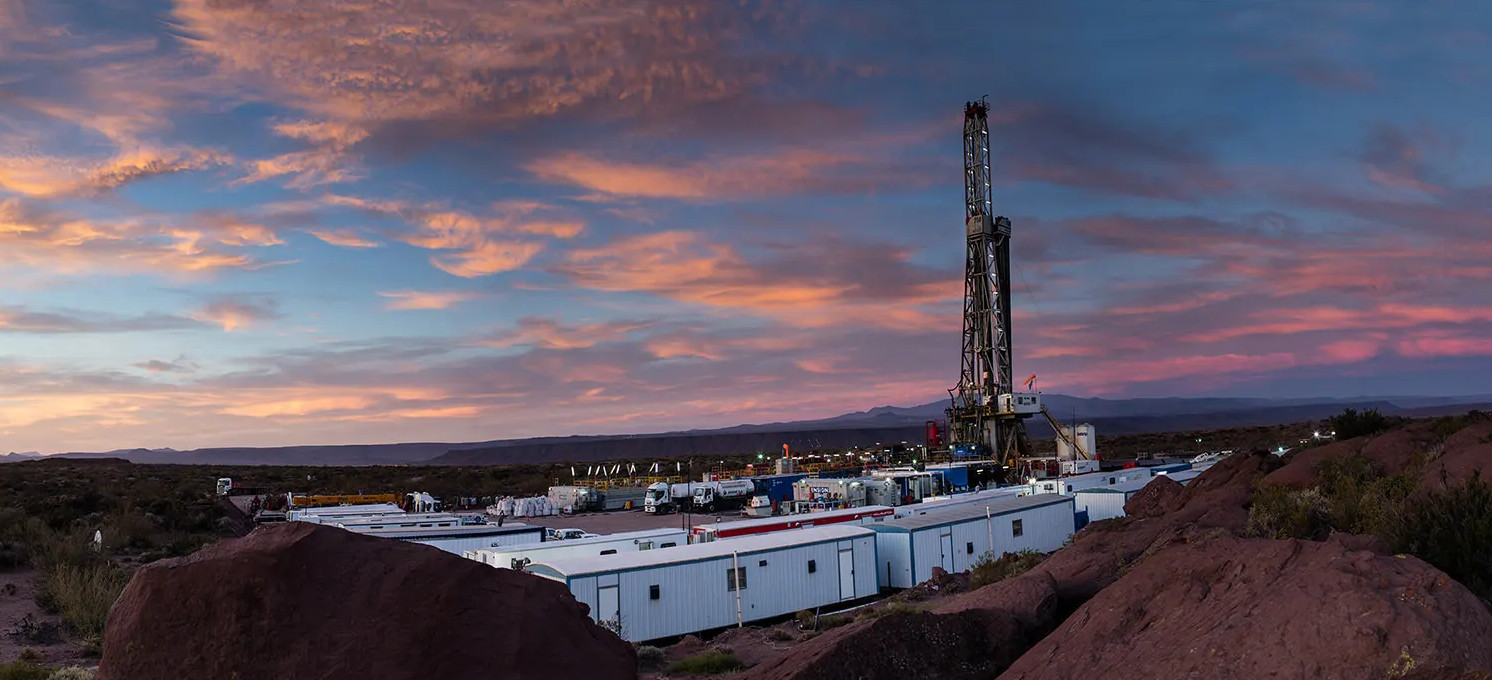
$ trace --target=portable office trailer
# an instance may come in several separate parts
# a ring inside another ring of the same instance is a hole
[[[1030,485],[1034,494],[1052,493],[1069,495],[1077,490],[1101,486],[1110,486],[1123,482],[1138,479],[1149,479],[1152,475],[1146,468],[1132,468],[1049,479],[1031,480]]]
[[[1202,471],[1191,469],[1161,474],[1166,476],[1175,481],[1184,485],[1202,474]]]
[[[541,543],[544,539],[545,527],[513,523],[508,523],[500,527],[496,525],[483,525],[430,528],[382,529],[347,529],[362,534],[425,544],[459,555],[469,550]]]
[[[454,515],[449,513],[400,513],[402,514],[347,517],[336,517],[322,523],[333,524],[346,528],[386,529],[391,528],[435,528],[468,525],[483,521],[480,517]]]
[[[971,504],[947,510],[874,524],[867,527],[877,533],[877,579],[881,586],[907,589],[932,577],[932,567],[940,567],[950,573],[965,572],[986,553],[997,557],[1005,553],[1026,550],[1049,552],[1060,548],[1074,530],[1074,499],[1052,493],[991,500],[985,504]]]
[[[794,474],[783,474],[753,477],[752,482],[756,485],[756,495],[765,495],[774,506],[779,503],[794,499],[794,484],[798,481],[807,477],[806,474],[796,473]]]
[[[562,558],[598,556],[676,547],[688,544],[688,533],[681,529],[655,529],[614,534],[589,538],[554,541],[501,548],[488,548],[464,551],[462,556],[499,568],[516,568],[515,563],[523,566],[525,559],[530,563]]]
[[[693,527],[694,542],[707,542],[719,539],[734,538],[836,524],[866,524],[883,521],[893,517],[893,509],[885,506],[863,506],[863,507],[804,513],[774,517],[707,524]]]
[[[1087,511],[1089,522],[1125,516],[1124,506],[1128,499],[1149,483],[1153,479],[1136,479],[1120,482],[1112,486],[1101,486],[1078,490],[1072,494],[1077,511]]]
[[[876,541],[873,532],[858,526],[827,526],[791,532],[600,557],[559,559],[528,565],[529,572],[565,583],[577,600],[586,604],[596,622],[617,622],[622,639],[636,642],[689,634],[785,615],[802,610],[840,604],[876,595]]]
[[[896,483],[903,503],[910,503],[917,502],[933,494],[933,488],[932,475],[926,472],[896,470],[874,471],[872,477],[890,479]]]
[[[324,520],[339,517],[363,517],[404,514],[404,510],[395,504],[389,503],[341,506],[328,506],[289,510],[288,517],[290,521],[303,521],[315,523],[328,523]]]
[[[973,504],[986,504],[996,500],[1030,495],[1029,487],[1021,485],[977,492],[973,492],[945,497],[937,497],[925,499],[921,502],[902,506],[896,509],[896,517],[901,518],[942,512],[967,506]]]
[[[1179,462],[1177,463],[1168,463],[1159,465],[1149,466],[1142,469],[1148,470],[1152,476],[1155,476],[1193,469],[1191,463]]]

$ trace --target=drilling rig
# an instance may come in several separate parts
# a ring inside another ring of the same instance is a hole
[[[957,386],[949,390],[952,405],[947,409],[949,440],[956,450],[960,445],[986,453],[1005,466],[1031,454],[1023,420],[1042,412],[1039,393],[1016,393],[1012,363],[1010,219],[992,214],[991,169],[987,101],[966,102],[963,134],[966,222],[966,264],[961,373]]]

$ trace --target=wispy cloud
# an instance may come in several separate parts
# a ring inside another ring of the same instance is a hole
[[[406,290],[398,291],[379,292],[380,296],[391,299],[386,305],[388,309],[401,310],[441,310],[448,309],[461,303],[481,298],[480,294],[469,291],[419,291]]]
[[[218,297],[209,301],[193,316],[197,319],[219,325],[226,331],[233,331],[246,328],[264,322],[281,318],[282,314],[278,310],[279,304],[275,299],[262,296],[227,295]]]

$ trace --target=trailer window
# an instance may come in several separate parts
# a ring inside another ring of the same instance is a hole
[[[974,546],[972,542],[968,542],[966,545],[966,554],[972,555],[974,552]]]
[[[652,541],[643,541],[639,543],[639,550],[649,550],[653,548],[653,544]]]
[[[816,573],[816,560],[809,560],[807,564],[808,569],[808,573]]]
[[[767,561],[765,560],[760,560],[759,562],[759,566],[762,567],[766,567],[767,565]]]
[[[1012,535],[1016,537],[1023,536],[1023,520],[1019,519],[1015,519],[1012,523]]]
[[[649,592],[650,600],[660,600],[660,586],[655,584],[656,585],[650,585]]]
[[[663,543],[660,547],[662,548],[673,547],[677,546],[675,542],[667,542]]]
[[[727,589],[729,592],[747,588],[746,571],[745,567],[733,568],[726,568],[727,578]]]
[[[609,555],[618,553],[616,549],[609,549],[601,551],[600,555]]]

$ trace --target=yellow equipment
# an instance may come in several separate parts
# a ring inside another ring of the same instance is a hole
[[[389,503],[398,504],[401,499],[398,494],[350,494],[346,495],[291,495],[290,500],[290,508],[301,508],[363,504]]]

